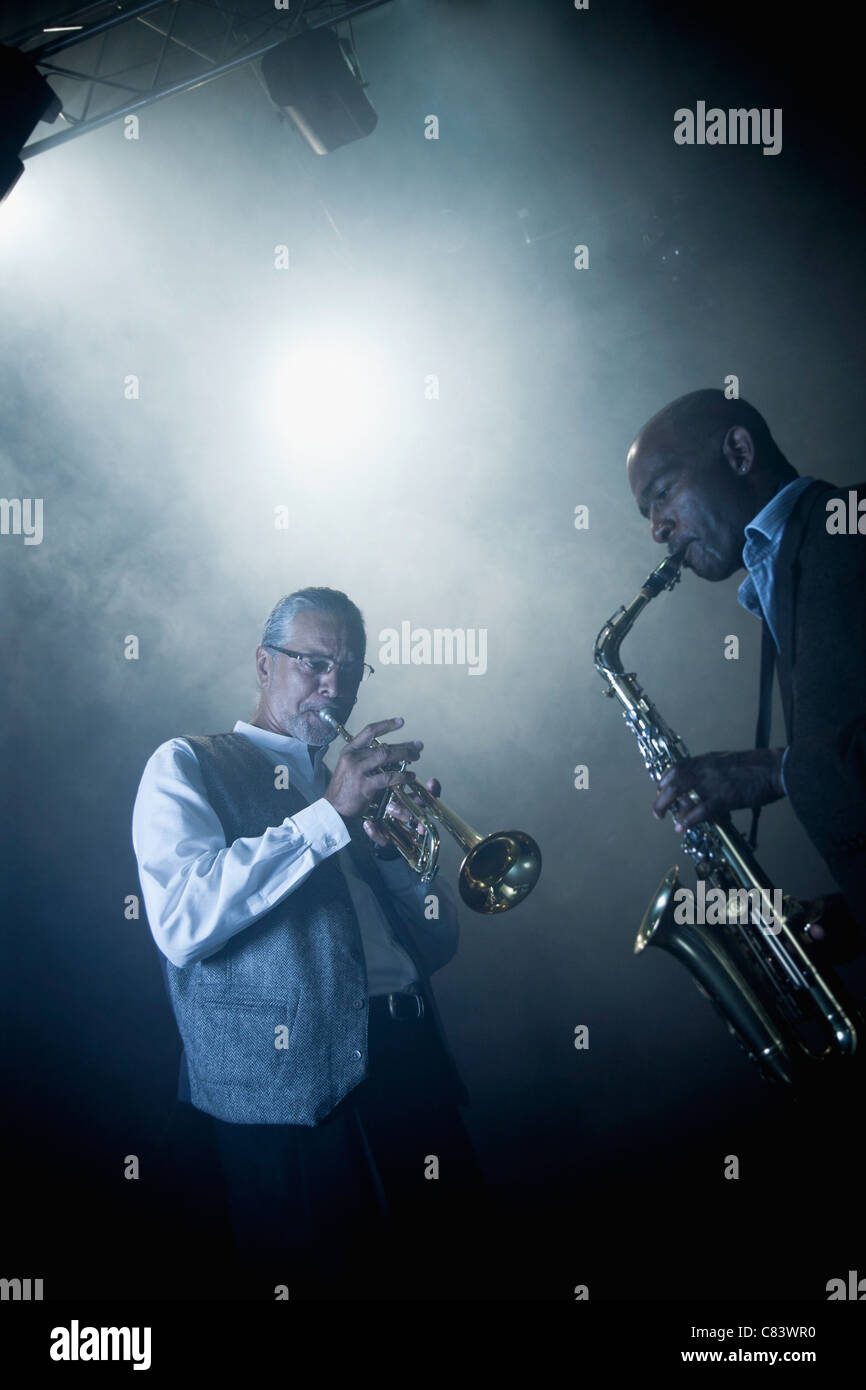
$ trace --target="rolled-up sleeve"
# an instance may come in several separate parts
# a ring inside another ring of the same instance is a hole
[[[241,838],[228,847],[220,820],[207,800],[198,761],[190,745],[182,739],[173,739],[158,747],[145,766],[133,809],[132,837],[149,925],[158,949],[175,965],[182,968],[215,953],[229,939],[262,916],[303,883],[315,866],[350,842],[349,830],[330,802],[322,798],[257,837]]]

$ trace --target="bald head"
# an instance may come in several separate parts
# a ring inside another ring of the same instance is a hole
[[[712,436],[738,426],[746,429],[750,433],[757,457],[767,461],[778,451],[763,416],[745,400],[729,399],[719,389],[704,389],[682,396],[665,406],[644,425],[632,446],[632,450],[663,442],[689,453],[700,451]]]
[[[667,545],[670,553],[684,552],[684,564],[702,578],[718,581],[741,569],[745,527],[783,484],[797,476],[774,442],[763,416],[744,400],[728,400],[721,390],[701,390],[683,396],[667,405],[644,425],[628,452],[627,466],[630,485],[641,514],[649,520],[654,540]]]

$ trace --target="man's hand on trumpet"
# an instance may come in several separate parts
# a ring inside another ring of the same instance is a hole
[[[424,823],[411,816],[410,809],[391,798],[385,811],[389,817],[399,820],[408,827],[416,830],[419,840],[423,838],[425,831]],[[397,857],[398,853],[387,836],[370,819],[364,819],[363,826],[368,837],[378,848],[390,848],[393,853],[387,857]],[[427,790],[434,796],[438,797],[441,793],[441,784],[433,777],[424,784]],[[411,782],[403,785],[402,792],[406,798],[417,802]]]
[[[370,747],[372,740],[401,727],[404,721],[401,717],[368,724],[349,742],[342,748],[324,796],[344,819],[349,820],[359,816],[367,809],[378,793],[389,787],[408,787],[414,779],[414,774],[408,769],[402,772],[392,766],[403,761],[415,761],[419,756],[423,745],[420,741]],[[377,833],[371,836],[377,844],[388,842]],[[385,770],[388,764],[393,770]]]

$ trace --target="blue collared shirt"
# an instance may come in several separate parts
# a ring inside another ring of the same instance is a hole
[[[776,568],[785,528],[799,496],[813,480],[810,475],[797,478],[779,490],[745,528],[746,539],[743,550],[743,560],[748,572],[738,589],[738,600],[743,607],[759,619],[763,617],[767,623],[778,651],[777,601]],[[782,762],[782,782],[784,787],[784,765],[787,754],[787,747]]]
[[[776,605],[776,566],[785,528],[799,496],[813,480],[809,475],[796,479],[779,490],[745,528],[746,539],[743,550],[743,560],[748,572],[738,591],[738,599],[741,605],[755,616],[766,620],[778,651],[779,647]]]

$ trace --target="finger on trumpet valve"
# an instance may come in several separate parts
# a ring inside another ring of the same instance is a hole
[[[411,809],[398,800],[390,802],[386,813],[390,818],[398,820],[410,829],[416,829],[420,827],[421,823],[416,816],[412,814]]]

